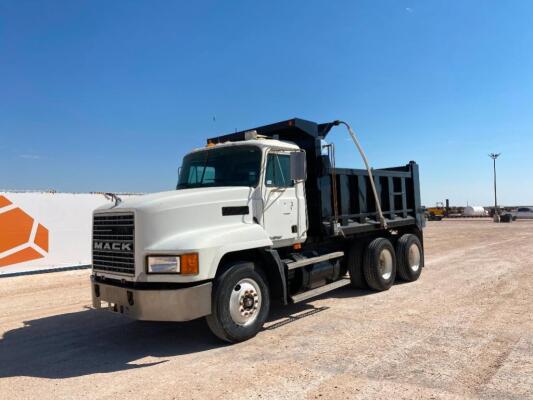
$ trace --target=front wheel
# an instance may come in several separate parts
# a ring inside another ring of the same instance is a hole
[[[216,279],[212,296],[212,314],[206,317],[207,323],[212,332],[221,339],[231,343],[244,341],[256,335],[262,327],[269,313],[270,303],[269,290],[262,272],[253,263],[243,262],[234,264]]]

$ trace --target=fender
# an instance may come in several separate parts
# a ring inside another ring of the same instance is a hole
[[[270,280],[271,278],[271,290],[275,297],[279,298],[282,302],[284,306],[288,304],[287,293],[287,285],[285,271],[283,264],[277,250],[273,249],[260,249],[261,253],[266,264],[272,266]]]
[[[270,248],[274,245],[261,225],[253,223],[247,223],[237,222],[215,227],[208,227],[180,233],[169,237],[154,244],[146,249],[147,253],[164,253],[175,249],[179,249],[183,252],[192,251],[198,251],[200,258],[200,274],[194,277],[175,277],[176,280],[182,278],[187,281],[195,281],[211,279],[215,277],[218,266],[223,256],[228,253],[246,250]]]
[[[178,234],[159,242],[146,251],[151,252],[165,252],[165,249],[180,249],[200,252],[201,272],[194,280],[213,279],[216,275],[217,270],[222,259],[226,254],[249,250],[257,250],[264,264],[270,267],[266,272],[270,281],[274,297],[280,300],[284,305],[288,304],[287,295],[288,291],[285,272],[283,263],[277,251],[272,248],[273,244],[264,229],[259,224],[237,223],[214,228],[211,227],[204,229]],[[187,281],[191,281],[191,277],[186,277]]]

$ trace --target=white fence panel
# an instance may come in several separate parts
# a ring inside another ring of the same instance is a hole
[[[0,192],[0,275],[74,266],[87,265],[91,264],[91,249],[92,213],[95,208],[111,202],[103,194],[87,193],[18,192]],[[121,199],[137,195],[121,195]]]

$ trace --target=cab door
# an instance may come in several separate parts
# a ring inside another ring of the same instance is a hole
[[[263,202],[263,225],[275,247],[290,245],[297,242],[301,242],[306,230],[305,193],[303,182],[294,182],[291,178],[291,169],[290,152],[270,152],[267,156],[267,161],[264,179]]]

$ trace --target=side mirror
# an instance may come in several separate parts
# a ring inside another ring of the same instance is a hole
[[[290,163],[291,179],[294,181],[306,181],[306,155],[304,151],[294,152],[290,153]]]

